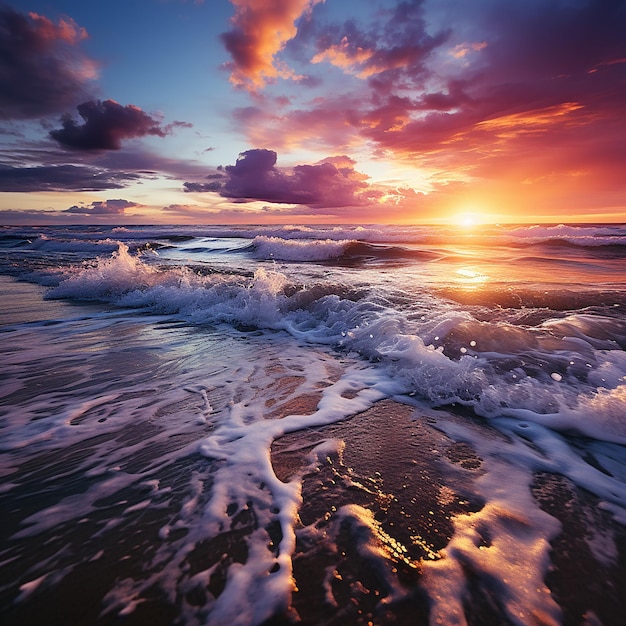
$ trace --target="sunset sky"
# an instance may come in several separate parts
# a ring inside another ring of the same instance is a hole
[[[626,222],[626,0],[92,0],[21,0],[0,6],[0,224],[145,223],[319,223]]]

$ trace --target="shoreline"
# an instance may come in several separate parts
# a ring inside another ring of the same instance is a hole
[[[4,327],[30,323],[41,323],[66,320],[68,317],[73,318],[80,312],[96,313],[111,309],[111,305],[105,303],[68,301],[57,299],[43,299],[48,289],[46,287],[5,275],[0,274],[0,330]]]

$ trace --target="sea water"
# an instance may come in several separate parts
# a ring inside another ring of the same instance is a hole
[[[6,623],[113,623],[262,624],[268,620],[309,623],[408,623],[464,624],[490,617],[497,624],[617,623],[626,510],[626,227],[615,225],[481,227],[479,232],[439,227],[343,226],[187,227],[5,227],[0,231],[1,315],[2,536],[0,594]],[[572,508],[575,497],[586,504],[580,551],[591,572],[601,572],[606,590],[578,608],[557,583],[569,565],[557,548],[569,522],[558,510]]]

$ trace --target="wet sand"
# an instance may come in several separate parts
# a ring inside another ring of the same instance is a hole
[[[2,315],[0,319],[0,326],[7,325],[61,318],[66,310],[71,306],[58,301],[44,301],[42,298],[46,288],[18,281],[6,276],[0,276],[0,299],[2,303]]]
[[[429,624],[429,600],[420,585],[423,563],[440,559],[453,533],[452,517],[480,510],[484,504],[473,488],[473,481],[482,473],[482,460],[467,443],[453,441],[436,428],[437,418],[423,416],[412,407],[384,400],[366,412],[338,424],[285,436],[276,441],[271,452],[275,471],[284,481],[301,473],[303,480],[303,502],[294,569],[297,589],[292,602],[303,624]],[[626,614],[626,530],[599,508],[597,499],[558,474],[536,474],[532,491],[541,508],[561,521],[561,531],[551,543],[551,562],[546,582],[562,611],[563,624],[618,626]],[[467,624],[497,625],[510,623],[500,604],[496,589],[478,574],[467,573],[470,582],[464,605]],[[381,571],[381,561],[366,558],[355,549],[366,530],[351,521],[333,522],[338,510],[353,503],[372,512],[376,522],[374,542],[379,544],[386,561],[386,571]],[[334,437],[346,443],[339,454],[329,454],[318,470],[307,471],[307,454],[321,441]],[[595,554],[588,545],[602,536],[614,540],[619,552],[618,562],[610,563],[603,557],[601,544]],[[320,530],[336,533],[337,553],[314,544]],[[384,603],[393,593],[388,581],[399,584],[407,592],[399,602]],[[478,419],[474,424],[485,436],[498,439],[499,435]],[[445,413],[445,419],[466,421],[472,417]]]
[[[76,316],[82,311],[86,313],[90,311],[101,311],[111,307],[100,304],[86,303],[82,304],[70,303],[58,300],[44,300],[43,298],[47,290],[45,287],[25,282],[18,281],[8,276],[0,276],[0,298],[1,304],[0,327],[16,324],[35,322],[43,322],[64,319],[69,316]]]

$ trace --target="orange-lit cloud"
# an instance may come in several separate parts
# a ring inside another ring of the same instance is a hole
[[[476,125],[476,129],[494,133],[496,136],[512,138],[524,133],[539,132],[558,123],[568,123],[572,113],[584,108],[581,104],[573,102],[564,103],[540,109],[505,115],[480,122]]]
[[[231,21],[232,29],[222,35],[222,39],[233,60],[229,65],[231,72],[230,80],[234,85],[254,91],[263,87],[267,81],[278,77],[291,78],[297,76],[286,65],[277,60],[276,56],[286,43],[297,34],[296,20],[322,0],[230,0],[237,10]]]
[[[319,52],[310,60],[315,64],[326,61],[337,67],[348,70],[352,70],[352,68],[361,66],[368,61],[374,56],[374,50],[364,48],[360,46],[352,47],[349,42],[347,36],[344,36],[339,44],[334,44],[326,49]]]
[[[468,43],[458,44],[451,50],[450,54],[455,58],[459,59],[465,57],[472,52],[476,52],[481,50],[487,47],[487,42],[483,41],[484,42]]]

